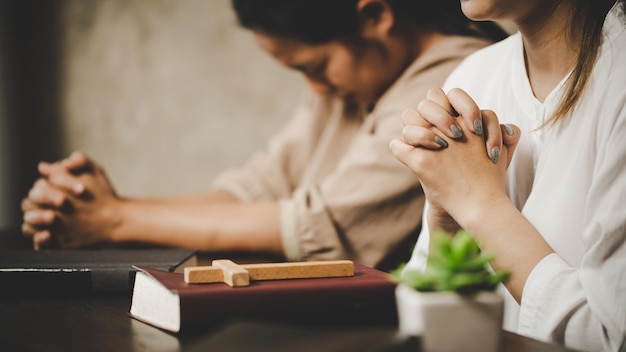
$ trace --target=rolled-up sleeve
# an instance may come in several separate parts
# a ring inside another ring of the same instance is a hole
[[[320,129],[304,109],[295,116],[293,122],[271,142],[267,150],[256,153],[243,167],[225,172],[216,179],[213,187],[229,191],[244,201],[279,201],[281,234],[285,256],[290,260],[325,260],[349,258],[371,266],[380,266],[386,260],[394,264],[407,260],[418,233],[424,199],[416,176],[393,157],[388,148],[389,141],[400,134],[401,124],[398,111],[396,115],[375,119],[369,122],[369,133],[359,133],[331,173],[320,182],[299,183],[312,155],[312,147],[320,136],[306,134]],[[402,251],[404,256],[392,258]]]
[[[351,258],[367,265],[378,266],[388,256],[401,250],[406,252],[405,258],[396,258],[396,262],[407,260],[410,253],[410,246],[414,245],[419,229],[424,200],[417,177],[393,157],[388,148],[389,141],[398,135],[401,127],[397,116],[378,120],[376,124],[371,126],[374,131],[370,134],[359,135],[335,170],[319,184],[305,185],[296,189],[291,198],[284,201],[284,215],[295,216],[295,220],[290,228],[284,228],[284,237],[296,237],[299,257],[312,260],[327,260],[339,258]],[[294,251],[293,257],[298,257]]]
[[[318,182],[302,182],[303,176],[310,166],[314,151],[320,140],[324,126],[328,121],[323,117],[332,114],[327,104],[323,104],[314,96],[306,96],[291,122],[270,142],[267,149],[255,153],[246,164],[239,168],[224,172],[214,181],[213,188],[227,190],[244,202],[261,201],[279,201],[281,234],[285,256],[290,260],[325,260],[349,258],[371,266],[384,265],[385,259],[394,264],[407,260],[418,233],[424,199],[416,176],[394,158],[388,148],[389,141],[401,133],[400,108],[382,116],[370,116],[356,134],[334,168]],[[406,254],[396,258],[398,251]]]

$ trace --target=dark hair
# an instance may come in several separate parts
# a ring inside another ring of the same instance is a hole
[[[334,40],[353,37],[359,30],[359,19],[356,9],[359,0],[233,0],[232,3],[240,25],[246,28],[274,36],[291,38],[311,44],[320,44]],[[492,22],[476,22],[470,20],[462,13],[459,0],[387,0],[397,17],[403,20],[413,21],[423,27],[446,34],[479,37],[495,41],[505,38],[507,34],[502,28]]]
[[[566,83],[566,92],[555,112],[545,124],[553,124],[571,111],[580,99],[585,89],[592,72],[602,41],[602,31],[605,19],[611,8],[619,1],[623,16],[626,9],[626,0],[575,0],[572,18],[570,20],[570,29],[568,35],[568,39],[573,47],[578,47],[579,52],[576,64]]]

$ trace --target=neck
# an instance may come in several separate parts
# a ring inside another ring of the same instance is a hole
[[[409,31],[404,31],[402,35],[397,35],[384,46],[380,47],[381,52],[387,61],[388,67],[396,67],[396,73],[390,77],[388,84],[380,88],[377,100],[367,105],[366,109],[369,111],[373,110],[376,104],[380,98],[389,88],[406,70],[417,58],[424,54],[447,36],[440,33],[422,30],[411,30]],[[396,54],[390,55],[391,52]]]
[[[568,39],[570,28],[570,22],[572,7],[568,0],[555,3],[546,0],[546,5],[537,9],[531,14],[515,21],[522,35],[523,41],[526,67],[530,84],[537,99],[543,102],[547,96],[575,66],[578,54],[580,48],[571,46],[572,41]]]

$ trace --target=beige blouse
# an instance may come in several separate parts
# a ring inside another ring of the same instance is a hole
[[[437,45],[414,61],[381,98],[369,114],[357,109],[348,109],[341,101],[307,92],[293,117],[280,133],[273,138],[266,149],[255,153],[242,167],[222,173],[215,181],[213,187],[231,192],[244,202],[267,201],[278,201],[280,205],[281,232],[285,256],[291,261],[349,259],[384,270],[393,269],[400,263],[408,260],[420,230],[424,198],[419,182],[414,173],[395,159],[388,147],[389,141],[400,136],[402,127],[400,116],[405,108],[416,105],[425,95],[429,88],[441,86],[449,73],[470,53],[489,44],[481,40],[463,37],[452,37],[440,41]]]

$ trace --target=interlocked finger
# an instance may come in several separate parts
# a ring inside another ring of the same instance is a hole
[[[437,133],[441,133],[433,126],[426,128],[412,125],[408,125],[403,128],[402,137],[401,141],[414,147],[422,147],[430,149],[436,149],[449,146],[444,138]]]
[[[443,134],[452,139],[459,138],[463,136],[462,130],[456,122],[454,117],[446,110],[437,103],[431,100],[425,99],[420,102],[418,106],[418,110],[421,116],[422,116],[433,126],[437,127]]]
[[[59,208],[65,203],[66,199],[66,195],[63,191],[52,186],[47,180],[43,179],[38,179],[30,190],[28,194],[29,204],[35,204],[39,207],[48,207]]]
[[[427,93],[427,99],[433,101],[447,111],[449,115],[455,117],[459,115],[454,109],[450,103],[447,96],[444,91],[440,88],[431,88]]]
[[[481,113],[481,111],[475,101],[463,90],[457,88],[450,90],[447,96],[450,103],[454,109],[464,121],[469,130],[473,132],[477,135],[482,135],[484,127],[483,126],[484,122]]]
[[[410,125],[417,126],[425,128],[429,128],[433,125],[423,117],[416,108],[406,108],[401,115],[404,127]]]
[[[499,122],[497,116],[493,111],[489,110],[482,110],[481,113],[482,118],[486,127],[485,134],[486,142],[486,149],[490,158],[493,163],[498,163],[502,149],[502,134]]]

